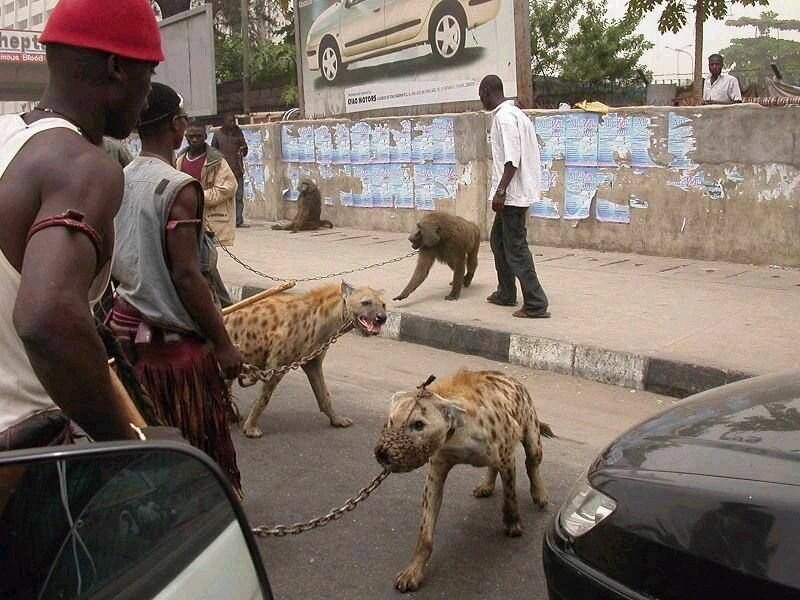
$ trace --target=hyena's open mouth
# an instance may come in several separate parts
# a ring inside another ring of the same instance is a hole
[[[379,335],[386,319],[384,318],[377,317],[373,319],[363,316],[359,316],[355,318],[356,330],[365,336],[372,336]]]

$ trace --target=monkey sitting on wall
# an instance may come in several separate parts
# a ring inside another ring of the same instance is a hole
[[[321,227],[333,228],[333,224],[329,221],[320,219],[322,206],[321,195],[318,187],[312,179],[304,177],[300,181],[300,190],[299,197],[297,202],[298,206],[297,212],[293,220],[287,223],[277,224],[272,226],[272,230],[288,230],[292,232],[317,230]]]
[[[441,212],[433,212],[422,218],[417,224],[417,230],[408,237],[413,248],[419,251],[417,266],[407,286],[394,300],[402,300],[408,297],[426,278],[435,260],[448,265],[453,271],[453,278],[451,292],[444,300],[458,300],[462,287],[469,287],[477,268],[480,239],[480,232],[477,225],[460,217]]]

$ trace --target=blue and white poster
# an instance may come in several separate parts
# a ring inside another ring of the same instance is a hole
[[[598,131],[598,141],[597,164],[600,167],[617,167],[619,164],[615,157],[627,158],[629,154],[628,143],[628,117],[622,116],[615,113],[609,113],[603,117],[599,124]]]
[[[411,134],[412,122],[409,120],[402,120],[400,123],[400,130],[391,129],[391,134],[390,157],[390,162],[395,163],[408,163],[412,161],[412,139]]]
[[[539,199],[534,201],[530,211],[530,215],[537,218],[556,219],[560,218],[557,202],[553,200],[545,194],[556,187],[558,179],[558,171],[551,170],[552,164],[548,162],[542,165],[541,174],[541,189],[542,195]]]
[[[297,162],[299,159],[299,139],[295,132],[295,125],[283,125],[281,129],[281,157],[284,162]]]
[[[435,117],[432,123],[432,135],[433,151],[432,158],[435,163],[456,163],[455,147],[454,121],[452,117]]]
[[[352,194],[352,206],[366,208],[371,208],[373,199],[372,184],[372,165],[353,165],[352,170],[353,179],[358,179],[360,182],[361,192],[354,190]]]
[[[351,189],[341,189],[339,192],[340,205],[348,207],[353,206],[353,194]],[[337,167],[339,176],[350,178],[352,177],[352,167],[349,165],[341,165]]]
[[[350,164],[351,160],[351,153],[350,130],[346,124],[342,123],[337,123],[333,128],[333,139],[332,162],[337,165]]]
[[[394,201],[394,207],[400,209],[414,209],[414,168],[408,165],[392,164],[390,171],[390,188]]]
[[[581,220],[589,217],[591,203],[596,194],[598,186],[598,170],[594,168],[565,168],[565,189],[564,218],[570,220]]]
[[[370,164],[371,160],[371,128],[369,124],[365,122],[359,122],[352,125],[350,129],[350,162],[354,165]]]
[[[564,115],[555,115],[551,116],[541,116],[534,119],[535,128],[540,144],[540,160],[543,162],[550,162],[564,159],[566,143],[565,138]]]
[[[311,125],[298,127],[298,162],[305,163],[313,163],[315,160],[314,135],[314,129]]]
[[[687,170],[695,168],[697,165],[692,161],[688,155],[696,149],[696,145],[693,126],[690,118],[671,112],[668,115],[668,128],[667,151],[675,158],[670,162],[669,167],[678,169]]]
[[[373,164],[384,164],[390,162],[390,127],[386,124],[374,124],[371,129],[370,136],[370,162]]]
[[[435,205],[434,200],[436,196],[434,191],[435,181],[435,175],[433,165],[427,164],[414,164],[414,185],[415,207],[420,210],[435,210]]]
[[[599,116],[595,114],[566,115],[566,135],[565,166],[570,167],[596,167],[598,151],[598,130]]]
[[[411,161],[415,163],[423,163],[433,160],[434,148],[432,136],[432,125],[427,123],[418,122],[414,122],[412,129],[412,138]]]
[[[390,164],[386,164],[381,164],[371,165],[371,176],[372,208],[393,208],[393,199],[391,191]]]
[[[650,155],[650,149],[653,135],[651,117],[638,115],[633,115],[628,118],[627,144],[630,156],[630,166],[635,169],[640,169],[658,167]]]
[[[333,138],[329,125],[321,125],[314,128],[314,137],[316,158],[316,162],[321,165],[329,165],[333,163]]]
[[[445,199],[455,199],[457,192],[457,172],[455,164],[433,164],[434,188],[434,199],[442,200]]]

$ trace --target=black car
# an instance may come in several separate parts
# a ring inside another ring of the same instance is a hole
[[[698,394],[627,431],[607,448],[576,483],[545,535],[543,558],[550,600],[625,598],[779,600],[800,598],[800,370],[746,380]]]

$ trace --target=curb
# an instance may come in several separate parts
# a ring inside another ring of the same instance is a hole
[[[569,375],[608,384],[649,391],[664,395],[681,398],[726,384],[755,376],[755,374],[656,357],[647,356],[541,337],[522,335],[431,318],[411,313],[390,312],[380,337],[482,357],[501,362]],[[261,287],[226,285],[233,301],[240,301],[265,290]]]

